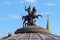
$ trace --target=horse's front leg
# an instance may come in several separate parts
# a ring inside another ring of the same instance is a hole
[[[25,20],[23,23],[23,28],[25,24]]]
[[[22,19],[23,21],[23,16]]]

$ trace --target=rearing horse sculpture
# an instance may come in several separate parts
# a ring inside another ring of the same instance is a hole
[[[23,21],[24,19],[23,23],[23,27],[26,26],[25,22],[27,21],[31,23],[32,25],[33,23],[33,19],[37,18],[37,20],[39,16],[43,17],[41,15],[37,15],[33,16],[33,14],[31,17],[28,15],[25,16],[23,16],[22,19]],[[27,24],[28,24],[28,23],[27,22]]]

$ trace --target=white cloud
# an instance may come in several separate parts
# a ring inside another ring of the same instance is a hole
[[[54,3],[47,3],[46,5],[51,7],[55,5]]]
[[[24,3],[24,1],[20,1],[20,3]]]
[[[7,1],[3,3],[6,4],[8,5],[12,3],[8,1]]]
[[[35,0],[23,0],[19,2],[22,4],[26,3],[24,2],[34,3],[37,1]]]
[[[0,5],[10,5],[12,3],[10,1],[7,1],[0,3]]]
[[[17,15],[15,15],[11,14],[13,15],[3,16],[5,17],[0,17],[0,21],[5,20],[16,19],[20,20],[21,18],[21,16]]]
[[[36,0],[25,0],[28,2],[36,2]]]
[[[11,18],[18,19],[22,18],[20,17],[22,16],[14,15],[12,16],[11,17]]]
[[[45,10],[44,15],[50,15],[51,13],[46,11]]]

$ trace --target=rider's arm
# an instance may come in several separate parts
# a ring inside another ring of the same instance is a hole
[[[26,6],[25,7],[25,11],[27,11]]]

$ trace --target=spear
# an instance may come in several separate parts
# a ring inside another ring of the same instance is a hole
[[[25,6],[25,10],[26,8],[25,3],[22,4]]]

